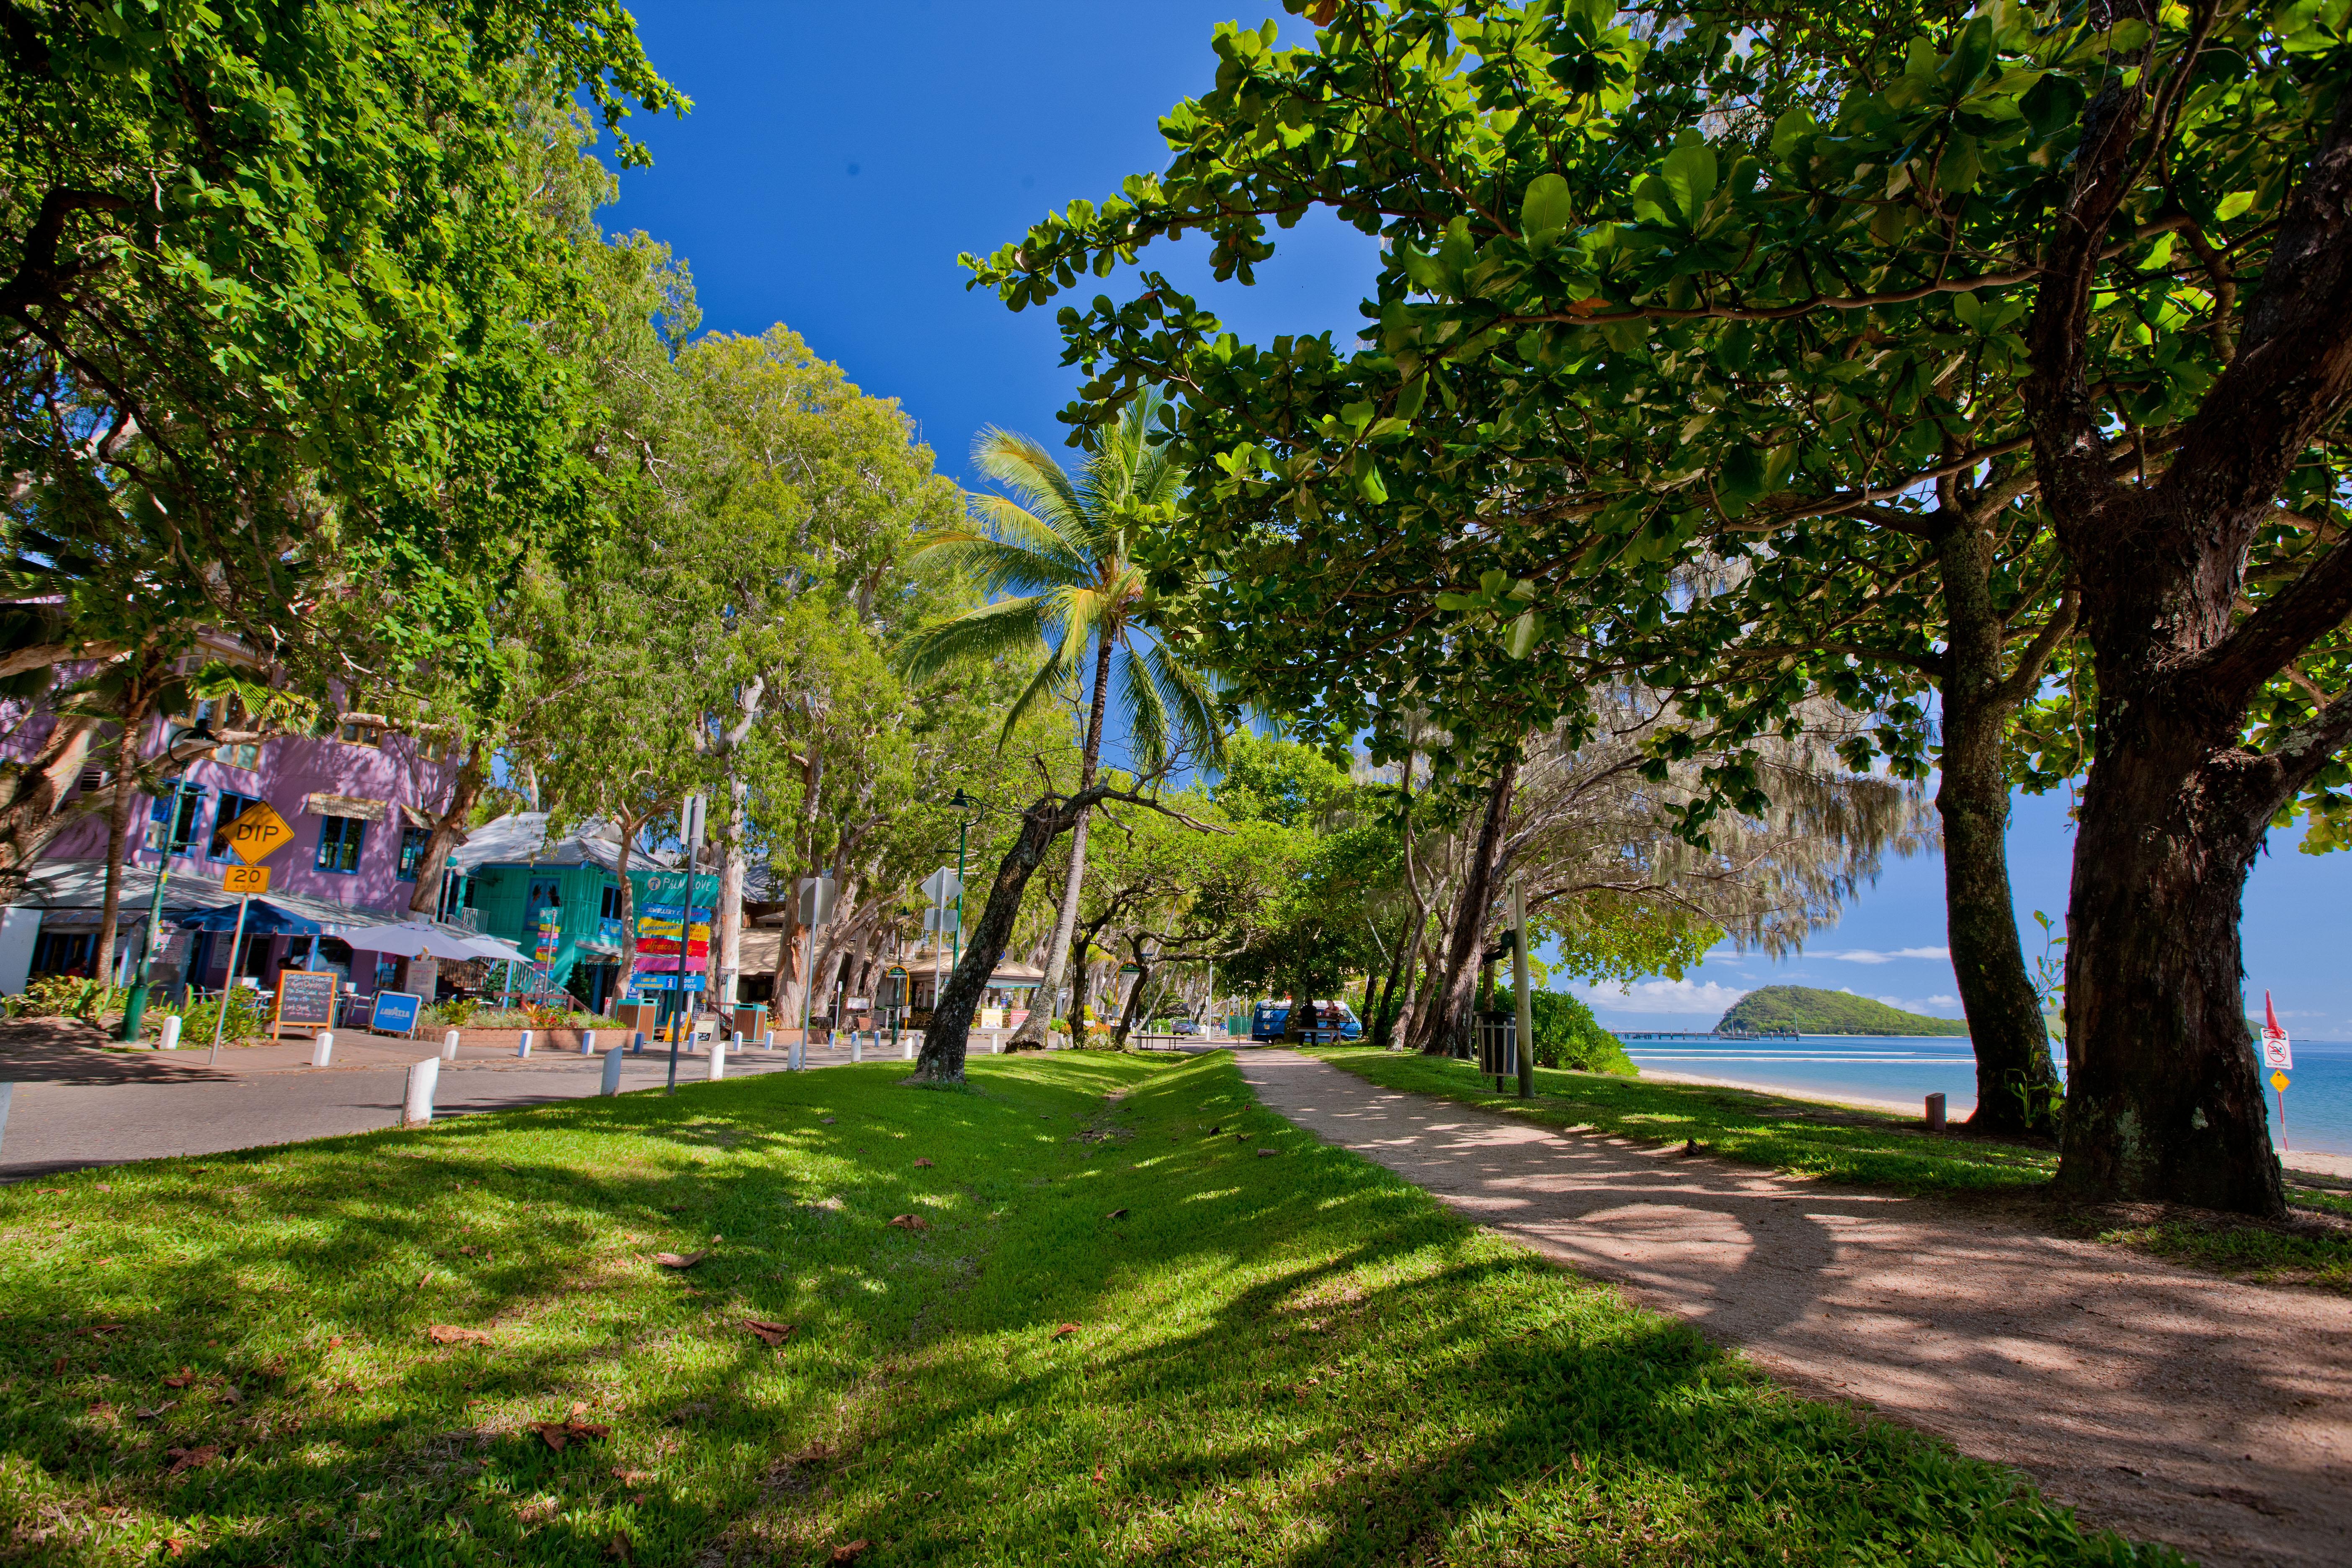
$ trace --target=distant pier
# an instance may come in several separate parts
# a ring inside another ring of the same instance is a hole
[[[1801,1038],[1794,1028],[1761,1030],[1738,1029],[1707,1031],[1616,1032],[1618,1038],[1624,1041],[1645,1040],[1683,1040],[1698,1041],[1788,1039]]]

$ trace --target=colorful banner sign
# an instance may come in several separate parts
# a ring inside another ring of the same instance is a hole
[[[710,910],[695,907],[691,926],[686,926],[682,906],[654,904],[641,907],[636,913],[635,972],[648,976],[675,975],[682,967],[689,973],[708,970],[711,936]],[[683,966],[680,961],[681,945],[684,949]]]

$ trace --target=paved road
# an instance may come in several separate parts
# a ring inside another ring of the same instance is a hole
[[[1965,1453],[2026,1469],[2048,1495],[2129,1536],[2169,1542],[2210,1563],[2352,1564],[2352,1300],[2322,1291],[2235,1283],[2095,1242],[2054,1237],[1976,1208],[1798,1181],[1592,1134],[1562,1133],[1437,1100],[1387,1090],[1295,1051],[1240,1051],[1240,1069],[1269,1109],[1409,1178],[1463,1213],[1653,1307],[1681,1315],[1801,1391],[1853,1402],[1948,1438]]]
[[[202,1050],[175,1054],[185,1058],[89,1051],[84,1058],[61,1054],[46,1062],[39,1079],[15,1082],[0,1135],[0,1183],[90,1165],[173,1155],[207,1154],[382,1129],[399,1122],[408,1062],[434,1053],[425,1042],[337,1046],[350,1064],[320,1069],[297,1065],[308,1047],[261,1047],[226,1052],[221,1068],[206,1068]],[[595,1095],[600,1089],[602,1060],[571,1054],[496,1058],[485,1055],[443,1065],[436,1111],[445,1115],[521,1107]],[[623,1091],[660,1087],[667,1079],[667,1057],[651,1048],[624,1060]],[[751,1049],[728,1058],[730,1078],[785,1069],[787,1052]],[[681,1057],[680,1083],[706,1080],[708,1058]],[[812,1068],[848,1061],[847,1049],[811,1051]],[[0,1081],[14,1070],[31,1079],[28,1064],[0,1057]]]

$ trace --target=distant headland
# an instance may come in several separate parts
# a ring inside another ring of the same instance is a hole
[[[1965,1037],[1969,1032],[1966,1021],[1916,1014],[1845,992],[1791,985],[1771,985],[1749,993],[1725,1012],[1716,1027],[1718,1032],[1797,1033],[1806,1035],[1907,1036]]]

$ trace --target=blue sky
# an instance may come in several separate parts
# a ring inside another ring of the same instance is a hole
[[[1214,24],[1278,18],[1294,39],[1304,30],[1273,5],[1183,0],[871,0],[856,7],[792,0],[667,0],[636,12],[652,58],[698,105],[685,121],[632,121],[656,167],[625,175],[608,228],[646,228],[689,261],[709,329],[756,332],[782,320],[870,393],[900,400],[950,474],[970,481],[967,454],[978,430],[997,424],[1057,445],[1071,389],[1049,307],[1016,315],[964,285],[955,257],[1016,239],[1047,209],[1110,194],[1125,175],[1165,163],[1156,119],[1179,99],[1213,82]],[[1804,954],[1776,963],[1722,952],[1685,977],[1592,998],[1605,1022],[1652,1027],[1710,1025],[1738,992],[1782,981],[1850,990],[1925,1012],[1959,1014],[1945,944],[1940,865],[1928,857],[1895,864]],[[2346,964],[2352,858],[2296,854],[2299,827],[2278,834],[2246,891],[2245,943],[2252,1006],[2268,985],[2291,1032],[2312,1038],[2352,1039],[2352,965]],[[1284,235],[1256,289],[1213,289],[1181,247],[1153,261],[1204,296],[1245,336],[1327,330],[1351,336],[1374,242],[1336,224],[1308,222]],[[2037,946],[2031,911],[2063,912],[2071,850],[2063,795],[2018,799],[2010,846],[2021,921]]]

